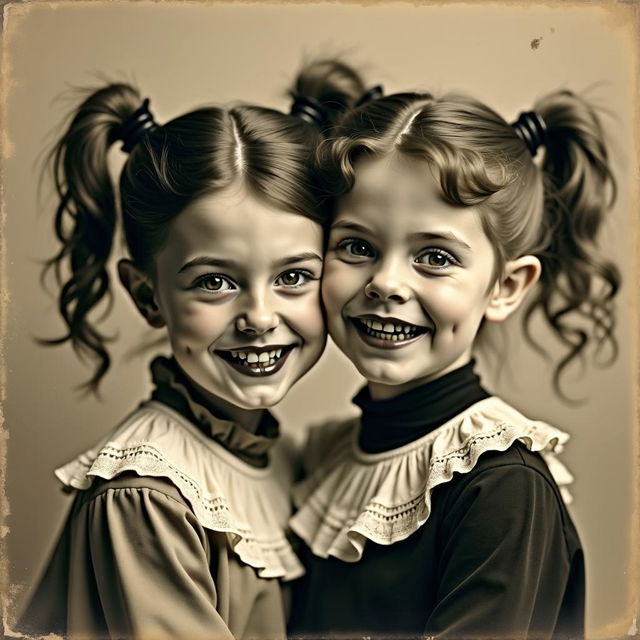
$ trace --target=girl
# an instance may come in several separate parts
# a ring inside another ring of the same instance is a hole
[[[568,350],[553,374],[557,389],[561,371],[592,342],[614,345],[611,300],[620,284],[616,268],[596,255],[593,243],[616,192],[599,120],[588,103],[566,90],[544,97],[512,126],[480,102],[461,95],[397,94],[381,98],[348,113],[324,154],[325,177],[341,197],[331,229],[322,284],[330,335],[369,383],[354,399],[362,417],[311,431],[307,462],[310,475],[295,489],[299,510],[290,525],[308,546],[308,575],[299,590],[293,635],[365,635],[375,637],[520,638],[579,637],[583,634],[584,566],[581,544],[563,500],[563,486],[572,479],[555,456],[569,436],[551,426],[526,417],[484,389],[473,370],[472,351],[483,323],[505,321],[538,282],[525,317],[538,308]],[[533,160],[539,147],[544,151],[540,162]]]
[[[296,94],[291,115],[253,106],[200,108],[159,127],[135,88],[115,83],[90,94],[73,115],[73,120],[51,154],[59,202],[55,223],[61,247],[52,264],[70,268],[60,293],[59,308],[69,330],[65,337],[81,355],[93,356],[98,366],[88,385],[94,390],[110,365],[104,339],[88,315],[109,292],[108,262],[116,223],[116,198],[108,172],[107,151],[119,139],[130,154],[120,177],[119,195],[124,231],[131,258],[118,262],[119,277],[142,315],[153,328],[166,327],[174,357],[156,358],[150,367],[155,387],[153,395],[98,444],[55,472],[64,485],[75,492],[75,500],[58,545],[20,625],[26,632],[88,638],[284,638],[285,624],[279,581],[300,576],[302,569],[283,532],[289,513],[287,466],[278,453],[269,451],[278,438],[278,424],[264,408],[274,406],[317,360],[327,340],[319,300],[325,214],[310,168],[320,133],[319,111],[312,102]]]

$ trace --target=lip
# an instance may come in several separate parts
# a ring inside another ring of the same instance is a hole
[[[213,354],[221,359],[232,369],[248,377],[266,377],[274,375],[281,370],[291,353],[299,345],[293,344],[288,345],[272,345],[256,347],[257,346],[246,346],[230,349],[223,350],[219,349],[214,350]],[[239,351],[256,353],[258,355],[262,353],[281,350],[282,353],[273,366],[266,368],[261,367],[257,368],[252,368],[235,359],[232,352]]]
[[[365,315],[350,317],[349,320],[359,338],[367,345],[373,347],[386,350],[393,350],[402,349],[415,343],[433,332],[432,328],[425,327],[390,316],[380,316],[373,314],[365,314]],[[367,332],[364,320],[378,321],[384,324],[385,322],[408,325],[414,327],[419,331],[412,338],[406,338],[397,341],[376,337]]]

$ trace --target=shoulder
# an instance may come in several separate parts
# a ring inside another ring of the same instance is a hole
[[[117,497],[143,493],[163,496],[173,503],[189,509],[188,503],[172,481],[164,477],[141,476],[130,472],[125,472],[111,479],[96,477],[89,488],[78,493],[79,500],[83,505],[105,494],[111,494]]]
[[[453,477],[447,487],[450,491],[451,499],[456,499],[461,493],[481,486],[491,487],[493,496],[499,495],[503,497],[509,494],[515,495],[530,492],[534,490],[543,491],[562,503],[558,488],[547,466],[539,453],[530,451],[525,444],[519,441],[514,441],[505,451],[493,450],[485,451],[479,456],[475,465],[468,472]]]
[[[112,479],[96,478],[89,489],[78,491],[74,510],[75,518],[91,523],[94,536],[106,527],[116,526],[120,530],[139,530],[139,533],[148,529],[161,529],[166,532],[190,530],[198,536],[203,542],[206,538],[205,529],[196,514],[192,506],[170,479],[161,477],[140,476],[130,472],[125,472]]]
[[[564,540],[563,545],[570,556],[580,545],[578,537],[557,485],[542,457],[538,453],[530,451],[522,442],[516,442],[504,451],[490,451],[481,455],[475,467],[467,473],[453,478],[449,485],[443,485],[439,512],[444,526],[451,530],[462,529],[486,535],[492,531],[498,538],[519,535],[525,539],[533,532],[537,538]]]
[[[492,475],[518,474],[531,479],[545,480],[563,501],[570,504],[571,496],[567,488],[573,481],[573,477],[561,460],[560,455],[569,439],[568,434],[545,422],[529,418],[498,397],[492,396],[474,405],[439,430],[439,435],[434,443],[431,463],[434,480],[433,486],[458,474],[465,476],[461,483],[469,482],[490,469]]]

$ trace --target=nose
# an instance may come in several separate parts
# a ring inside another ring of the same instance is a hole
[[[397,265],[389,263],[381,265],[381,267],[366,285],[364,291],[366,296],[372,300],[378,300],[384,302],[388,302],[405,303],[410,297],[410,290],[399,276]]]
[[[274,311],[267,303],[264,295],[255,294],[250,297],[246,308],[236,319],[236,327],[239,331],[249,335],[256,336],[263,335],[276,328],[279,323],[278,315]]]

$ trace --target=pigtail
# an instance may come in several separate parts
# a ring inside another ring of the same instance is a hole
[[[620,285],[620,275],[615,265],[598,254],[596,240],[603,222],[616,197],[616,183],[611,171],[601,123],[594,109],[580,97],[567,91],[552,94],[539,101],[535,108],[547,124],[546,149],[542,165],[544,185],[544,212],[548,234],[546,247],[539,255],[543,266],[540,284],[525,313],[525,325],[530,341],[529,321],[535,309],[539,307],[550,326],[567,348],[567,354],[561,359],[554,372],[554,387],[560,392],[560,376],[569,363],[583,354],[588,345],[595,342],[597,354],[608,345],[611,361],[617,356],[617,345],[614,334],[615,316],[612,301]]]
[[[49,159],[59,204],[56,209],[54,226],[56,236],[62,246],[58,252],[46,265],[45,271],[53,266],[60,289],[58,304],[59,311],[67,327],[66,336],[46,342],[50,344],[61,344],[69,341],[79,357],[87,357],[96,363],[94,374],[84,387],[94,392],[110,365],[110,358],[105,345],[107,340],[88,319],[90,313],[106,296],[110,303],[109,277],[106,265],[111,252],[116,224],[116,200],[107,161],[108,148],[116,141],[121,124],[140,106],[139,93],[127,84],[112,84],[91,94],[74,113],[70,125],[51,151]],[[62,266],[66,266],[68,275],[65,279],[62,274]]]
[[[355,107],[367,92],[367,88],[358,72],[340,60],[328,58],[315,60],[304,65],[297,76],[290,94],[294,100],[301,98],[317,104],[323,112],[323,118],[318,123],[325,134],[339,121],[346,112]]]

